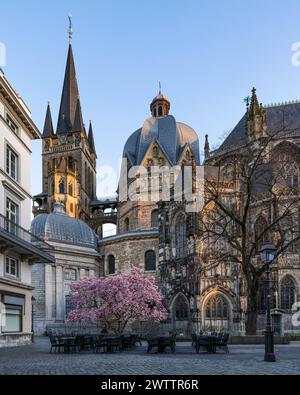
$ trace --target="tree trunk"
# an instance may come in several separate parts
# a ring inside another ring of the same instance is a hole
[[[247,305],[247,309],[246,330],[246,335],[256,335],[257,331],[257,327],[258,307],[258,290],[255,288],[253,288],[248,291]]]

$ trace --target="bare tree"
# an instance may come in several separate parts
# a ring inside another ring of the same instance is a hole
[[[280,257],[296,247],[300,238],[298,217],[299,213],[299,181],[297,164],[293,163],[291,148],[288,144],[279,144],[280,148],[276,148],[276,135],[264,137],[236,152],[223,156],[222,160],[214,162],[215,166],[206,168],[205,185],[205,206],[202,216],[202,235],[206,246],[202,255],[202,260],[207,266],[218,265],[223,262],[231,262],[236,264],[243,276],[247,289],[247,311],[246,330],[247,334],[255,334],[259,307],[259,294],[262,277],[265,268],[259,259],[258,252],[263,243],[267,241],[273,242],[277,248],[276,258]]]

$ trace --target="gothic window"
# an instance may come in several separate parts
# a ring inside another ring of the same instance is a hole
[[[284,173],[286,177],[286,181],[287,185],[289,188],[298,189],[299,185],[299,169],[297,163],[294,161],[289,160],[287,156],[286,161],[286,162],[284,166]]]
[[[71,184],[69,184],[68,189],[68,194],[71,196],[73,196],[73,185]]]
[[[113,255],[109,255],[108,258],[108,274],[113,275],[111,274],[115,274],[116,270],[115,265],[115,257]]]
[[[281,285],[281,308],[285,310],[291,310],[295,302],[295,291],[296,293],[295,283],[292,277],[291,276],[287,276],[282,280]]]
[[[259,217],[256,222],[254,226],[255,240],[256,253],[260,253],[259,252],[261,248],[268,240],[268,233],[266,230],[268,227],[267,221],[262,217]]]
[[[59,194],[64,194],[65,192],[65,184],[63,179],[60,179],[59,184]]]
[[[145,253],[145,271],[156,271],[156,255],[154,251],[150,250]]]
[[[259,299],[258,301],[259,305],[259,309],[261,312],[265,312],[267,308],[267,297],[266,288],[264,280],[261,283],[259,291]],[[275,293],[274,284],[275,283],[271,282],[270,287],[270,308],[273,309],[276,307],[276,302]]]
[[[216,296],[211,297],[208,302],[206,308],[206,318],[211,319],[228,319],[229,312],[228,303],[226,299],[221,295],[214,295]]]
[[[188,320],[189,316],[188,305],[185,298],[181,295],[177,297],[175,303],[175,319],[179,321],[184,321]]]
[[[158,223],[158,210],[153,210],[151,214],[151,227],[153,228],[157,228],[159,224]]]
[[[85,163],[85,190],[87,194],[88,192],[88,174],[87,163]]]
[[[73,213],[74,209],[73,203],[71,203],[70,206],[70,212]]]
[[[124,222],[124,227],[126,232],[128,232],[130,228],[130,223],[129,218],[126,218]]]
[[[158,112],[158,116],[161,117],[163,114],[163,110],[162,106],[159,106]]]
[[[68,160],[68,167],[70,171],[74,171],[74,161],[72,157],[69,157]]]
[[[180,214],[177,219],[175,227],[175,240],[176,258],[181,258],[185,256],[186,252],[186,243],[187,245],[186,236],[186,220],[184,214]]]

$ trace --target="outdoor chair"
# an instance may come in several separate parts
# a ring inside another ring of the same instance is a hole
[[[50,353],[52,353],[52,349],[54,349],[56,351],[61,351],[62,347],[63,349],[65,344],[59,340],[59,338],[54,336],[51,334],[49,334],[50,344],[51,344]]]
[[[218,340],[217,343],[217,348],[219,348],[224,349],[227,354],[229,353],[228,345],[229,337],[230,337],[229,333],[224,333],[222,339]]]
[[[192,347],[195,348],[197,344],[197,338],[198,340],[197,334],[193,333],[192,336]]]
[[[94,346],[93,346],[95,354],[96,353],[97,353],[102,349],[104,353],[106,350],[107,344],[105,338],[99,336],[95,336],[93,339]]]

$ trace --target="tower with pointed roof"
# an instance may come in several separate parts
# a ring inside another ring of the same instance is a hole
[[[69,35],[69,45],[63,86],[56,130],[54,131],[50,106],[48,103],[43,133],[42,161],[43,177],[42,193],[34,198],[35,205],[33,211],[35,216],[41,213],[50,213],[55,202],[61,202],[65,204],[67,214],[74,218],[78,218],[88,221],[90,217],[89,206],[96,196],[96,160],[97,158],[91,121],[87,135],[83,119],[72,46],[72,28],[70,24]]]

